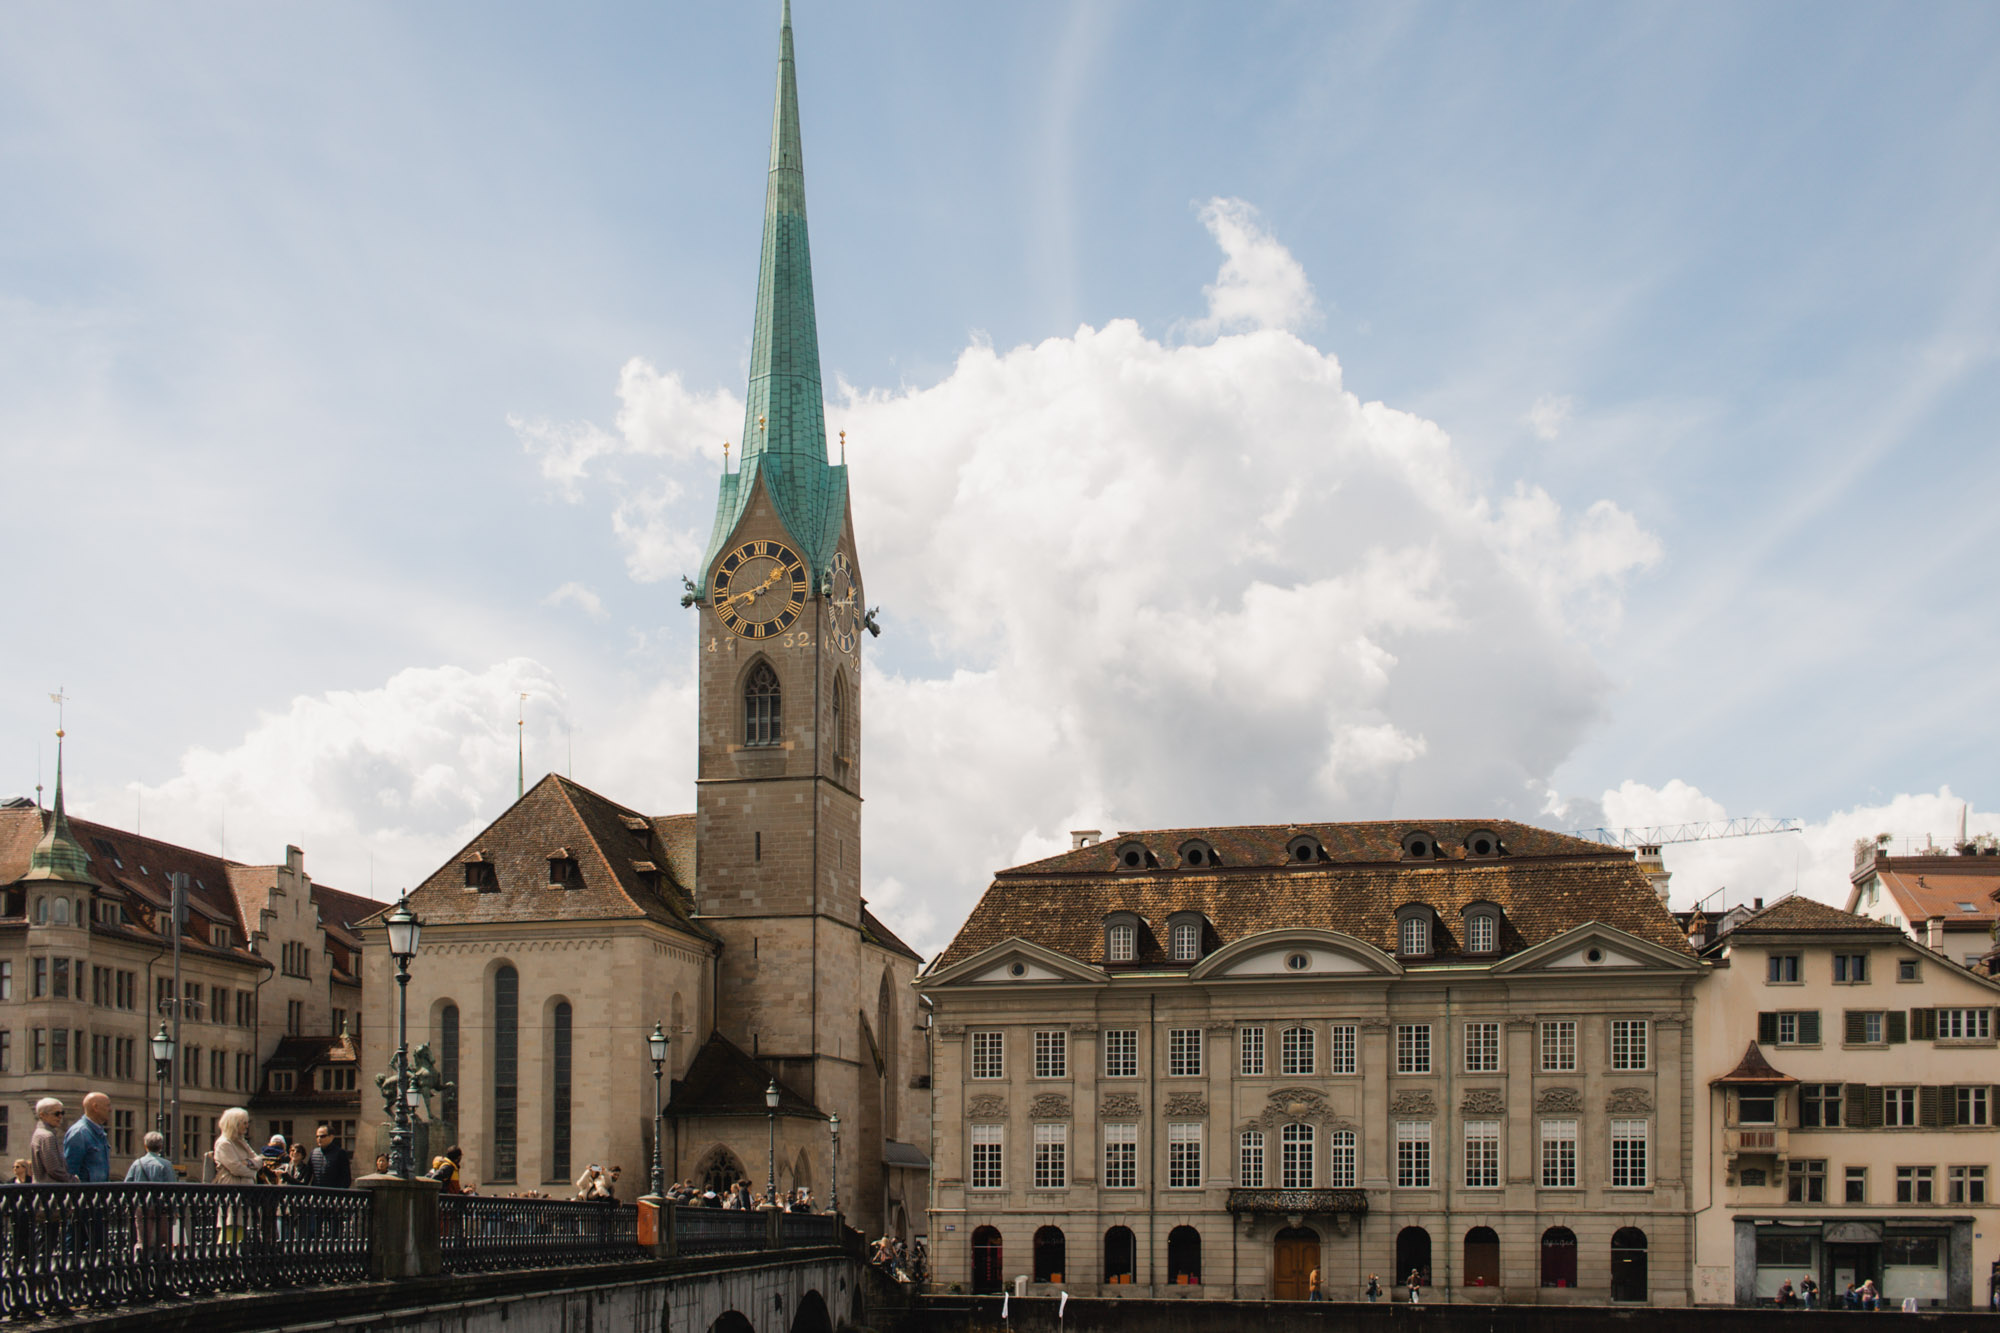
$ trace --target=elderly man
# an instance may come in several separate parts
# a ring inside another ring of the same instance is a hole
[[[29,1158],[33,1180],[37,1183],[70,1183],[71,1178],[65,1162],[61,1129],[65,1113],[65,1106],[58,1098],[48,1097],[36,1102],[35,1116],[38,1123],[31,1139]]]
[[[110,1144],[108,1128],[111,1118],[111,1104],[108,1095],[93,1091],[83,1098],[83,1114],[70,1128],[64,1140],[64,1155],[67,1171],[73,1181],[83,1183],[104,1182],[110,1180]]]

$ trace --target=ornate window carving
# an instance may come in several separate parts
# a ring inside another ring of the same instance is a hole
[[[747,679],[744,696],[745,745],[751,747],[775,746],[781,743],[782,737],[780,685],[776,674],[768,662],[759,662]]]

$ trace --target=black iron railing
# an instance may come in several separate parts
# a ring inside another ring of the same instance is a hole
[[[597,1202],[443,1194],[440,1198],[440,1236],[444,1271],[462,1273],[589,1263],[628,1261],[642,1256],[637,1244],[636,1206]]]
[[[781,1244],[788,1248],[832,1246],[840,1243],[838,1218],[831,1214],[789,1213],[781,1215]]]
[[[77,1185],[23,1185],[0,1188],[0,1315],[15,1318],[107,1307],[158,1298],[306,1286],[364,1279],[367,1275],[372,1213],[367,1195],[354,1191],[289,1187],[106,1183]]]
[[[1234,1188],[1228,1192],[1226,1207],[1232,1213],[1339,1215],[1344,1214],[1359,1215],[1368,1212],[1367,1194],[1360,1189],[1294,1188],[1274,1188],[1256,1189]]]
[[[673,1222],[676,1249],[682,1254],[722,1253],[765,1248],[768,1232],[767,1214],[757,1211],[742,1211],[695,1207],[681,1207],[676,1210]]]

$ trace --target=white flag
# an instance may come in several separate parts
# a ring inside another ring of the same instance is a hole
[[[1000,1313],[1003,1320],[1008,1319],[1008,1310],[1009,1296],[1007,1292],[1003,1291],[1003,1299],[1002,1308]]]
[[[1059,1293],[1058,1319],[1061,1320],[1067,1303],[1068,1295],[1066,1290]]]

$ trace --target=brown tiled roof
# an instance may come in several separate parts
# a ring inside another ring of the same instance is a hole
[[[385,908],[388,904],[379,900],[339,890],[314,882],[311,887],[311,895],[322,925],[329,933],[352,949],[361,948],[361,941],[355,930],[357,924]]]
[[[864,904],[862,912],[862,925],[864,938],[868,941],[902,954],[920,963],[923,961],[921,956],[891,931]]]
[[[1104,964],[1104,918],[1113,911],[1131,911],[1143,919],[1137,968],[1169,966],[1163,947],[1167,915],[1182,911],[1200,912],[1211,925],[1211,948],[1275,928],[1306,926],[1343,932],[1393,954],[1398,906],[1427,903],[1438,914],[1437,956],[1456,956],[1462,909],[1476,902],[1492,902],[1502,911],[1501,951],[1514,954],[1593,920],[1690,957],[1687,940],[1627,851],[1508,821],[1414,821],[1172,830],[1117,835],[1099,844],[1000,872],[938,962],[947,967],[1011,937],[1021,937],[1087,963]],[[1196,837],[1212,845],[1221,863],[1218,868],[1180,869],[1179,847]],[[1121,873],[1116,868],[1119,847],[1134,839],[1144,844],[1161,868]],[[1286,864],[1286,843],[1301,833],[1318,837],[1327,859],[1301,865]],[[1403,837],[1421,829],[1451,853],[1437,860],[1404,858]],[[1498,834],[1504,852],[1495,858],[1468,858],[1462,844],[1477,829]]]
[[[709,939],[713,934],[693,919],[691,896],[675,873],[672,848],[662,848],[661,825],[675,830],[682,821],[692,826],[692,815],[653,821],[559,775],[550,773],[409,894],[412,907],[427,924],[546,920],[558,916],[570,920],[650,918]],[[573,853],[578,865],[578,880],[570,887],[548,883],[550,857],[560,849]],[[498,890],[483,892],[465,886],[463,864],[472,859],[493,864]],[[659,875],[657,891],[644,883],[637,865],[664,857],[670,870]],[[389,905],[377,904],[376,916]]]
[[[1896,866],[1891,858],[1878,858],[1877,867],[1884,888],[1896,899],[1906,919],[1917,925],[1932,917],[1943,917],[1946,929],[1988,930],[2000,911],[1993,895],[2000,887],[2000,863],[1985,857],[1920,857],[1921,864]],[[1969,911],[1959,904],[1971,904]]]
[[[1813,899],[1794,894],[1782,899],[1740,921],[1731,934],[1752,931],[1817,932],[1828,931],[1846,931],[1900,934],[1895,928],[1880,921],[1854,914]]]
[[[1800,1081],[1777,1070],[1765,1058],[1758,1043],[1753,1040],[1747,1046],[1743,1056],[1735,1068],[1728,1073],[1711,1080],[1711,1086],[1789,1086]]]
[[[768,1115],[765,1097],[768,1086],[776,1080],[780,1091],[779,1114],[820,1118],[818,1110],[783,1081],[719,1033],[712,1033],[692,1060],[683,1079],[675,1080],[665,1115],[683,1117],[722,1115]]]

